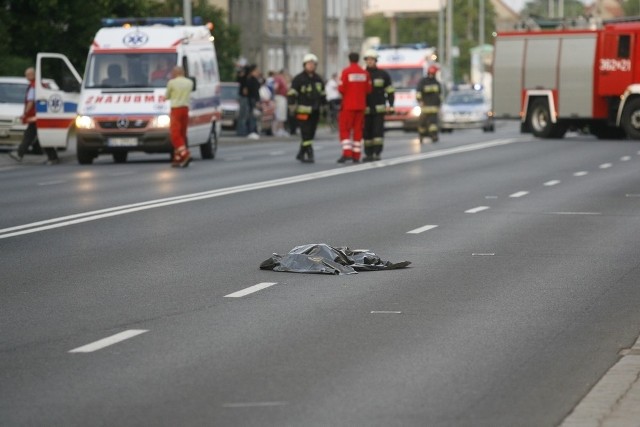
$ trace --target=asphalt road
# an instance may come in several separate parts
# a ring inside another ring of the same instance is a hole
[[[509,123],[488,134],[473,130],[444,134],[440,143],[420,145],[413,135],[389,132],[381,163],[340,166],[337,139],[322,131],[316,144],[316,164],[296,163],[297,140],[265,139],[259,141],[223,140],[214,161],[194,161],[187,170],[170,169],[167,156],[135,155],[127,164],[115,164],[106,156],[90,166],[79,166],[68,151],[59,166],[42,166],[39,157],[19,165],[1,159],[0,252],[2,256],[0,315],[0,425],[204,426],[557,426],[640,333],[640,227],[640,143],[628,141],[604,141],[572,133],[562,140],[534,140]],[[389,261],[412,261],[409,269],[340,276],[281,273],[258,270],[261,261],[306,242],[371,249]]]

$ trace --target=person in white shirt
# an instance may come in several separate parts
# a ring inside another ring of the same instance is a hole
[[[329,108],[329,124],[332,131],[336,131],[338,126],[338,115],[340,110],[341,100],[341,95],[338,89],[338,73],[333,73],[331,77],[327,82],[325,86],[326,96],[328,102]]]

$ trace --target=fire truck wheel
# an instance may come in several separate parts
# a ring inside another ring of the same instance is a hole
[[[624,110],[622,118],[622,125],[628,137],[634,139],[640,139],[640,98],[635,98],[628,102],[628,103]]]
[[[552,123],[552,122],[547,99],[541,98],[533,101],[528,119],[530,128],[535,136],[541,138],[562,138],[566,132],[567,128],[560,123]]]

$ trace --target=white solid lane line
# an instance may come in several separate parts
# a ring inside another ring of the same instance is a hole
[[[407,232],[407,234],[419,234],[426,231],[433,229],[438,227],[438,225],[425,225],[425,226],[417,228],[413,230]]]
[[[149,331],[147,330],[139,330],[133,329],[131,330],[127,330],[103,339],[94,342],[74,349],[69,351],[69,353],[84,353],[93,352],[112,345],[131,338]]]
[[[277,284],[277,282],[263,282],[244,289],[224,296],[224,297],[229,298],[239,298],[261,290]]]
[[[519,198],[524,196],[530,193],[527,191],[520,191],[515,193],[514,193],[509,196],[511,198]]]
[[[586,171],[577,171],[579,172],[575,172],[573,175],[577,177],[585,176],[589,173]]]
[[[507,145],[519,142],[523,140],[513,138],[511,139],[501,139],[415,154],[408,155],[370,163],[366,163],[350,166],[344,166],[323,171],[247,184],[172,197],[118,206],[86,212],[0,229],[0,239],[8,238],[102,219],[146,210],[218,197],[245,192],[294,184],[353,173],[440,157],[465,153]],[[224,161],[229,159],[220,159]]]
[[[477,213],[488,209],[491,207],[485,206],[478,206],[480,207],[473,208],[465,211],[465,213]]]
[[[562,182],[559,180],[552,180],[544,183],[544,186],[554,186],[559,184]]]

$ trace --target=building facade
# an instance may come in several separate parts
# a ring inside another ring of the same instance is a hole
[[[292,75],[297,74],[302,68],[302,61],[305,54],[313,53],[319,57],[319,72],[324,78],[346,66],[348,51],[359,51],[364,38],[364,0],[215,0],[211,0],[213,4],[228,11],[229,23],[238,26],[241,32],[240,41],[243,56],[250,63],[256,63],[264,73],[283,69]]]

